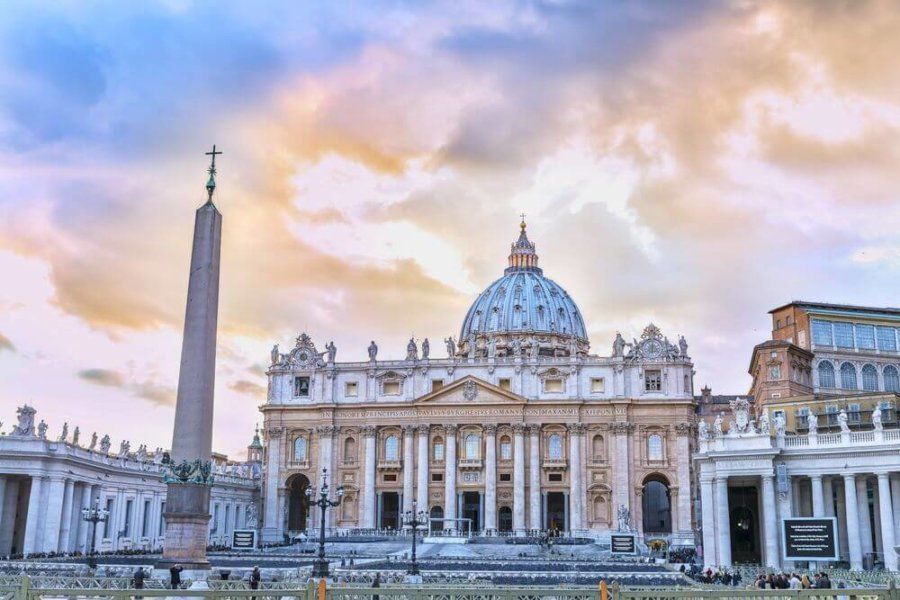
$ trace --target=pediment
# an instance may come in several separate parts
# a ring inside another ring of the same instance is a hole
[[[468,404],[487,405],[523,405],[527,403],[524,398],[473,376],[467,376],[463,378],[437,390],[416,399],[414,403],[418,405],[464,405]]]

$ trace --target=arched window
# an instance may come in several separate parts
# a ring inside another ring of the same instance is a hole
[[[548,458],[558,460],[563,458],[562,439],[559,434],[554,433],[549,436],[548,445]]]
[[[351,438],[347,438],[344,443],[344,462],[352,464],[356,461],[357,455],[357,449],[355,439]]]
[[[439,462],[444,460],[444,443],[442,437],[436,437],[433,442],[433,460]]]
[[[480,437],[474,434],[468,434],[465,439],[465,446],[466,458],[471,459],[475,459],[479,458]]]
[[[877,369],[871,364],[863,365],[862,374],[863,389],[867,391],[877,391],[878,387]]]
[[[510,437],[505,435],[500,438],[500,456],[501,460],[512,460],[512,447]]]
[[[297,437],[294,442],[294,462],[306,462],[308,455],[308,446],[307,441],[305,437]]]
[[[648,437],[648,460],[663,460],[662,438],[659,434],[653,434]]]
[[[397,436],[391,435],[385,439],[385,461],[399,461],[399,442]]]
[[[592,457],[596,460],[602,459],[605,455],[605,444],[603,436],[598,434],[593,437],[592,442]]]
[[[607,521],[606,506],[606,501],[600,496],[596,496],[593,502],[593,516],[595,521]]]
[[[841,381],[841,388],[851,390],[857,389],[857,380],[855,367],[850,362],[846,362],[841,365],[840,371]]]
[[[900,391],[900,376],[896,367],[889,365],[884,368],[883,374],[885,391],[892,392],[896,392]]]
[[[818,366],[818,379],[820,388],[835,388],[835,372],[832,363],[828,361],[821,361]]]

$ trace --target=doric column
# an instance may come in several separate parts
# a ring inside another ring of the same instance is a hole
[[[17,478],[6,478],[5,489],[4,495],[0,499],[4,506],[3,512],[6,516],[7,522],[11,524],[8,528],[0,526],[0,555],[9,555],[11,552],[12,539],[14,527],[18,518],[17,511],[18,497],[21,479]],[[5,522],[0,519],[0,523]]]
[[[859,513],[857,506],[857,492],[856,479],[855,475],[850,474],[843,476],[844,482],[845,500],[848,541],[848,545],[850,558],[850,568],[853,570],[862,570],[862,550],[860,542]]]
[[[867,475],[860,475],[855,480],[856,486],[858,518],[859,534],[859,540],[862,550],[864,556],[873,552],[871,523],[868,496]]]
[[[445,426],[445,472],[444,476],[445,482],[444,515],[446,519],[457,519],[457,498],[456,487],[457,471],[456,448],[456,439],[458,427],[452,424]],[[457,525],[456,521],[445,521],[445,528],[457,529]]]
[[[50,478],[50,488],[47,496],[46,517],[44,525],[44,532],[42,548],[44,552],[54,552],[58,551],[58,543],[62,522],[62,517],[63,505],[66,483],[64,478],[55,476]]]
[[[279,509],[280,466],[283,457],[282,444],[284,429],[280,427],[272,427],[266,431],[266,462],[265,485],[265,504],[263,512],[263,528],[262,535],[263,541],[272,542],[281,541],[282,524],[281,513]]]
[[[514,468],[513,481],[514,485],[513,500],[513,529],[517,535],[524,535],[525,531],[525,476],[524,435],[525,425],[522,423],[513,423],[514,437]]]
[[[6,488],[7,477],[3,475],[0,475],[0,524],[4,523],[5,504]],[[10,522],[10,528],[11,530],[14,526],[15,513],[13,512]],[[1,548],[0,552],[2,552]]]
[[[69,552],[71,548],[70,540],[71,536],[71,531],[72,515],[74,502],[75,484],[74,480],[69,479],[65,483],[60,531],[58,548],[60,552]]]
[[[376,438],[377,430],[375,426],[367,425],[362,428],[365,450],[365,458],[363,492],[364,519],[363,526],[364,529],[374,529],[376,525]]]
[[[690,423],[684,422],[675,426],[676,432],[676,446],[677,458],[676,463],[677,467],[676,472],[678,491],[676,502],[677,528],[679,532],[692,532],[690,460],[690,437],[694,429]]]
[[[716,513],[715,506],[714,481],[712,477],[703,476],[700,480],[701,494],[701,510],[704,568],[715,568],[717,561],[715,518]]]
[[[23,551],[25,555],[36,553],[42,551],[41,543],[42,543],[43,528],[40,522],[41,504],[41,494],[45,479],[40,476],[32,476],[31,483],[26,520],[26,526],[25,537],[23,545]]]
[[[778,549],[778,530],[777,523],[775,490],[774,485],[774,476],[770,474],[762,476],[762,503],[764,523],[765,549],[765,563],[767,567],[774,569],[780,569],[780,559]]]
[[[570,464],[569,469],[571,494],[570,527],[570,531],[575,532],[583,528],[582,518],[583,512],[583,495],[581,443],[584,426],[578,423],[568,425]]]
[[[633,429],[633,424],[626,422],[615,422],[610,424],[610,428],[614,436],[615,461],[613,470],[615,512],[621,508],[630,509],[630,479],[629,470],[630,464],[628,447],[629,435]]]
[[[496,425],[488,424],[483,427],[485,438],[485,492],[483,497],[484,507],[483,518],[484,516],[484,528],[489,532],[494,532],[497,528],[496,495],[497,471],[496,448]]]
[[[541,499],[541,476],[540,453],[540,438],[541,426],[538,424],[532,424],[528,426],[529,434],[529,522],[528,527],[533,530],[538,530],[542,529]]]
[[[882,544],[884,556],[884,562],[886,570],[896,571],[898,564],[897,555],[895,549],[895,543],[894,520],[889,477],[888,472],[883,472],[877,474],[879,495],[879,507],[881,526]]]
[[[417,506],[418,510],[423,511],[428,515],[430,510],[429,497],[429,425],[418,425],[418,438],[417,493]]]
[[[716,504],[717,514],[716,518],[718,555],[720,567],[731,567],[731,561],[730,516],[728,497],[728,479],[724,475],[716,478],[715,484],[716,488]]]
[[[402,513],[412,511],[414,496],[414,455],[415,457],[414,440],[415,426],[411,425],[403,426],[403,494]],[[403,520],[401,515],[401,524]]]
[[[810,478],[811,482],[812,508],[812,517],[821,517],[825,516],[824,496],[823,479],[821,475],[811,475]]]

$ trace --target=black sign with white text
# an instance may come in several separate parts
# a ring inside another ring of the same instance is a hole
[[[611,554],[628,554],[633,555],[636,551],[635,536],[631,534],[611,534]]]
[[[785,560],[812,560],[819,561],[838,560],[838,546],[836,522],[836,518],[815,517],[813,518],[790,518],[782,520],[782,536]]]
[[[232,549],[239,550],[252,550],[256,548],[256,538],[257,532],[254,530],[234,530],[233,533]]]

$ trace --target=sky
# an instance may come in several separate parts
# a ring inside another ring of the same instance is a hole
[[[900,293],[900,136],[900,2],[572,2],[198,2],[172,0],[161,2],[4,2],[0,7],[0,419],[8,431],[18,405],[31,403],[57,436],[64,421],[133,445],[170,446],[194,211],[203,201],[209,147],[219,147],[217,205],[224,214],[214,447],[241,458],[265,398],[265,370],[272,344],[288,347],[305,330],[320,348],[334,339],[340,360],[362,359],[373,338],[383,358],[403,357],[407,340],[456,336],[469,303],[501,273],[523,212],[546,275],[567,289],[584,315],[594,352],[607,356],[616,331],[633,338],[652,320],[672,339],[685,335],[696,368],[695,386],[710,385],[715,393],[747,393],[750,350],[770,335],[769,309],[796,299],[891,307]]]

